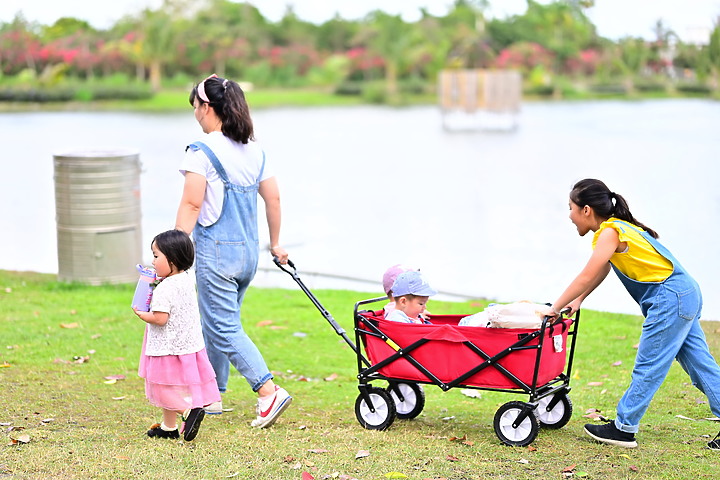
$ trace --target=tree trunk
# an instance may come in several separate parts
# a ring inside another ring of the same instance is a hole
[[[138,83],[144,83],[145,81],[145,76],[146,72],[145,67],[142,63],[138,61],[135,66],[136,74],[136,79]]]
[[[396,101],[398,96],[397,69],[397,65],[394,61],[390,61],[386,60],[385,72],[386,88],[387,99],[388,103],[392,103]]]
[[[150,80],[151,86],[154,91],[159,91],[161,87],[162,73],[162,65],[159,60],[153,59],[150,64]]]

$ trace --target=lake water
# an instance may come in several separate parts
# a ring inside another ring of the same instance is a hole
[[[603,179],[610,188],[626,197],[635,216],[660,233],[661,239],[700,283],[705,299],[704,319],[720,319],[720,259],[715,249],[720,233],[720,103],[703,100],[657,100],[632,102],[593,102],[527,103],[517,118],[518,128],[512,131],[444,131],[440,111],[432,106],[396,109],[385,107],[289,108],[261,110],[253,113],[258,141],[262,142],[280,183],[283,203],[282,241],[309,288],[344,288],[382,294],[380,280],[384,269],[399,262],[419,266],[437,289],[448,294],[506,301],[553,301],[583,267],[591,251],[590,236],[579,237],[568,218],[567,194],[575,181],[588,176]],[[139,150],[142,164],[142,225],[147,264],[151,260],[149,244],[154,234],[172,227],[183,181],[176,169],[186,144],[199,138],[200,131],[189,108],[182,114],[79,112],[0,113],[4,157],[0,188],[4,220],[0,240],[0,269],[57,272],[53,171],[53,154],[70,150],[129,148]],[[585,303],[586,307],[619,312],[640,313],[613,274]],[[290,277],[274,266],[267,255],[254,285],[298,288]],[[267,245],[265,227],[261,224],[263,245]]]

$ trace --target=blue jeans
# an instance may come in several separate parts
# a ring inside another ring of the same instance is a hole
[[[258,184],[243,186],[230,183],[222,165],[212,151],[204,144],[197,142],[188,147],[203,150],[224,182],[225,192],[222,210],[219,219],[213,224],[205,227],[197,223],[193,232],[196,251],[196,260],[195,264],[199,306],[208,357],[214,369],[220,393],[226,392],[229,373],[229,364],[233,365],[246,379],[253,391],[259,390],[272,376],[259,350],[243,329],[240,312],[245,293],[257,270],[259,250],[257,226],[257,206]],[[262,175],[263,162],[258,178]]]

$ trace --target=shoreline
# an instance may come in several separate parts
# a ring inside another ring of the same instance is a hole
[[[40,279],[46,281],[69,285],[76,284],[86,286],[95,286],[100,287],[125,285],[133,287],[135,282],[119,283],[106,283],[99,285],[91,285],[81,282],[62,282],[56,279],[57,273],[40,272],[28,270],[9,270],[0,268],[0,272],[3,272],[20,276],[24,275],[42,277],[56,277],[52,279]],[[435,300],[445,302],[456,303],[471,302],[494,303],[510,303],[508,302],[495,300],[484,297],[452,292],[439,291]],[[373,285],[379,283],[372,280],[354,278],[342,275],[303,271],[303,276],[309,279],[316,279],[320,277]],[[372,294],[371,289],[364,290],[353,288],[321,287],[310,290],[329,291],[351,291],[365,294],[359,301],[382,296],[382,292]],[[255,280],[251,283],[250,288],[265,289],[272,289],[288,291],[301,290],[293,281],[290,287],[262,284],[262,280],[258,281],[257,275]],[[276,268],[258,267],[258,274],[278,274],[284,278],[288,275]],[[595,312],[613,315],[629,315],[642,318],[641,313],[617,312],[604,310],[588,309]],[[717,322],[716,332],[720,333],[720,319],[700,318],[700,322]],[[0,289],[8,293],[9,286],[0,285]]]

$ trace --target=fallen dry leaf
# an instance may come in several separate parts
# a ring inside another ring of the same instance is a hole
[[[301,476],[302,480],[314,480],[315,477],[313,476],[309,473],[305,471],[303,471]]]
[[[122,380],[126,379],[125,375],[111,375],[109,376],[108,376],[103,377],[107,380]]]
[[[613,363],[612,366],[618,366],[622,365],[623,362],[621,361],[617,361]]]
[[[355,459],[365,458],[366,457],[370,456],[370,451],[366,450],[359,450],[356,454]]]
[[[0,364],[0,368],[9,368],[12,366],[8,363],[6,362],[2,362],[4,363]]]
[[[398,478],[408,478],[407,475],[404,474],[400,472],[389,472],[384,475],[387,478],[395,479]]]
[[[325,449],[308,449],[308,452],[313,453],[319,454],[324,453],[329,453],[329,450]]]
[[[467,438],[465,434],[463,437],[456,437],[454,436],[449,438],[448,441],[463,441],[467,440]]]
[[[635,472],[639,471],[639,468],[638,467],[634,465],[630,465],[629,468],[630,470]]]
[[[526,459],[520,459],[519,461],[518,459],[518,463],[525,464],[529,464],[530,462]]]
[[[338,375],[335,373],[333,373],[327,377],[324,378],[325,381],[333,381],[338,378]]]
[[[603,382],[590,382],[586,385],[591,386],[599,386],[603,385]]]
[[[590,413],[582,416],[585,418],[589,418],[595,420],[600,420],[604,421],[608,419],[607,418],[601,414],[597,412],[592,412]]]
[[[449,461],[453,462],[457,462],[461,460],[457,457],[452,455],[447,455],[446,459]]]
[[[271,320],[263,320],[256,323],[257,328],[258,327],[261,327],[270,325],[274,322]]]
[[[17,439],[17,441],[21,443],[26,444],[30,442],[30,436],[26,434],[22,434],[24,435],[20,435]]]
[[[462,389],[460,393],[468,397],[475,398],[482,398],[481,392],[479,390],[471,389]]]
[[[112,397],[112,401],[113,400],[117,401],[122,400],[126,398],[126,396],[121,396],[117,397]]]
[[[80,325],[76,322],[72,322],[74,323],[61,323],[60,326],[61,328],[70,329],[78,328],[79,326]]]
[[[561,470],[562,473],[568,473],[573,472],[576,467],[576,465],[572,465],[566,467]]]

